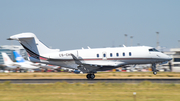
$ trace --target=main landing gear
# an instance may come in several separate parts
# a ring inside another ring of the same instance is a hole
[[[156,65],[155,63],[151,65],[153,66],[151,67],[154,75],[156,75],[157,74]]]
[[[88,74],[86,75],[87,79],[91,79],[91,80],[95,78],[95,76],[93,72],[92,74]]]

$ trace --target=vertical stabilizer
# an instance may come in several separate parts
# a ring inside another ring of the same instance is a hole
[[[25,62],[24,58],[19,54],[15,51],[13,51],[13,52],[16,62],[20,63],[21,62]]]
[[[4,62],[4,64],[12,64],[13,62],[10,58],[5,52],[1,52]]]
[[[14,35],[7,39],[10,40],[18,40],[20,43],[26,50],[30,57],[32,57],[38,59],[42,58],[43,60],[44,56],[48,56],[45,54],[48,54],[53,52],[57,52],[60,50],[58,49],[51,49],[46,46],[37,38],[35,34],[31,33],[23,33],[15,35]]]

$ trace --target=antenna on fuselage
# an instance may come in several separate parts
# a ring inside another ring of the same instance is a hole
[[[123,43],[123,47],[127,47],[124,45]]]
[[[88,49],[92,49],[88,46],[87,47]]]

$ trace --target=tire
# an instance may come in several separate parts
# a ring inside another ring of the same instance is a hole
[[[93,74],[91,74],[91,79],[94,79],[95,77],[95,75]]]
[[[88,74],[86,75],[87,79],[91,79],[90,75],[91,76],[92,75]]]
[[[158,72],[153,72],[154,75],[158,74],[156,73]]]

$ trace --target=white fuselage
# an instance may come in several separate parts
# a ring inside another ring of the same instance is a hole
[[[106,48],[88,49],[73,50],[58,52],[52,53],[44,55],[44,57],[50,58],[49,59],[48,61],[44,60],[38,60],[30,57],[30,60],[34,62],[39,62],[51,64],[60,66],[64,67],[73,68],[77,69],[77,65],[74,61],[71,55],[72,54],[74,55],[83,63],[101,66],[116,66],[114,67],[121,66],[131,64],[144,64],[159,63],[170,60],[171,58],[168,56],[160,52],[156,51],[149,51],[149,49],[154,49],[151,47],[147,47],[144,46],[140,47],[128,47],[110,48]]]
[[[20,68],[21,69],[38,69],[39,67],[33,65],[33,63],[25,62],[20,63],[22,62],[19,63],[15,62],[14,61],[12,65]]]

